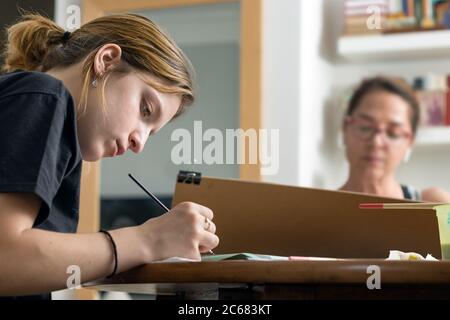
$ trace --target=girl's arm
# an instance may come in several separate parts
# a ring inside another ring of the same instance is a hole
[[[42,201],[34,194],[16,193],[0,193],[0,295],[12,296],[37,294],[67,288],[67,280],[72,274],[68,266],[75,265],[80,268],[81,283],[90,281],[107,276],[113,271],[114,263],[113,249],[110,241],[103,233],[85,234],[69,234],[46,231],[32,228]],[[141,264],[174,256],[180,256],[195,259],[200,259],[200,251],[205,252],[215,247],[218,243],[214,223],[208,231],[204,230],[204,217],[212,218],[212,212],[208,208],[191,203],[182,203],[163,216],[149,220],[140,226],[118,229],[110,232],[117,246],[118,258],[118,273]]]
[[[431,202],[435,202],[450,203],[450,195],[446,190],[436,187],[432,187],[422,190],[421,198],[422,201]]]

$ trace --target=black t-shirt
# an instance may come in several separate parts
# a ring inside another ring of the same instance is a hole
[[[15,192],[25,192],[34,193],[43,200],[33,227],[50,231],[70,233],[76,232],[79,213],[79,196],[82,160],[76,130],[76,112],[72,97],[61,81],[41,72],[31,72],[18,71],[0,76],[0,193]],[[49,298],[50,294],[31,296],[25,298]]]

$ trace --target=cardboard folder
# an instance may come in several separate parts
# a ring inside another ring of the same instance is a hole
[[[425,255],[429,253],[438,259],[441,255],[438,226],[435,211],[428,209],[394,210],[367,210],[359,209],[360,203],[374,203],[409,202],[405,200],[387,198],[358,193],[289,186],[266,183],[204,177],[199,173],[181,171],[176,186],[173,205],[186,201],[196,202],[212,209],[220,243],[214,252],[219,253],[249,252],[263,254],[286,256],[305,256],[347,258],[386,258],[393,249]]]

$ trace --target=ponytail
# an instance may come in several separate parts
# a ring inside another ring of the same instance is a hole
[[[17,69],[31,71],[42,71],[47,57],[52,48],[63,43],[64,29],[49,19],[36,14],[28,14],[23,16],[21,21],[11,26],[7,30],[7,45],[4,53],[5,59],[5,63],[3,67],[3,71],[10,72]]]
[[[193,69],[189,60],[171,38],[166,34],[154,23],[145,17],[133,14],[118,14],[101,17],[88,22],[70,34],[51,20],[37,14],[25,14],[20,21],[7,29],[8,39],[4,54],[5,58],[4,71],[9,72],[19,69],[27,71],[36,71],[45,72],[54,68],[65,68],[82,61],[82,91],[78,107],[79,115],[83,114],[87,106],[87,99],[89,87],[95,77],[93,68],[95,55],[99,48],[105,44],[112,43],[121,46],[123,67],[107,72],[101,80],[103,89],[109,72],[128,72],[132,69],[154,75],[156,80],[146,78],[145,82],[160,92],[181,94],[182,102],[178,114],[194,101],[193,76]]]

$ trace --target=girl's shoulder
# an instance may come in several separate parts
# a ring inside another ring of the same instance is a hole
[[[431,202],[439,202],[450,203],[450,194],[445,190],[441,188],[435,187],[428,187],[430,188],[423,189],[421,193],[422,197],[422,201]]]
[[[68,92],[61,81],[43,72],[17,70],[16,71],[0,75],[0,99],[13,95],[28,94],[43,94],[52,95],[58,98],[62,98],[67,97]]]
[[[23,130],[30,130],[32,126],[45,130],[48,126],[61,129],[66,127],[75,133],[76,121],[76,111],[73,99],[70,94],[61,81],[47,74],[40,72],[19,71],[0,75],[0,124],[5,131],[7,127],[11,132],[15,132],[19,128],[23,128]],[[44,135],[49,133],[43,132],[39,133]],[[44,127],[40,124],[46,124]]]

